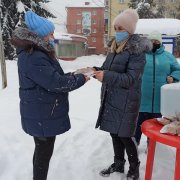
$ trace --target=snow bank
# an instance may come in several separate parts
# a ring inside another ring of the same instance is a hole
[[[176,19],[164,18],[160,19],[139,19],[139,21],[138,21],[135,33],[142,34],[148,34],[154,31],[158,31],[162,34],[171,35],[175,36],[174,35],[180,34],[180,20]]]

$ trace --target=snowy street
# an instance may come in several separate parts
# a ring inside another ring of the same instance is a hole
[[[98,175],[100,170],[110,165],[113,161],[113,151],[111,142],[111,138],[108,133],[95,129],[95,124],[97,119],[100,100],[100,93],[101,83],[92,78],[81,88],[70,93],[70,114],[72,129],[65,134],[57,136],[54,153],[52,157],[48,176],[48,180],[111,180],[125,180],[129,165],[127,160],[124,174],[113,173],[110,177],[104,178]],[[0,158],[0,180],[32,180],[32,159],[34,147],[33,138],[22,131],[19,110],[18,82],[17,67],[16,61],[7,61],[8,88],[0,91],[0,135],[1,139]],[[152,180],[173,180],[175,159],[175,149],[159,144],[157,146]],[[93,56],[80,57],[75,61],[71,62],[59,61],[65,72],[74,71],[79,68],[95,66],[101,66],[105,58],[104,56],[91,55]],[[146,137],[143,136],[139,149],[139,154],[141,163],[140,168],[140,179],[144,180],[144,176],[146,159]]]

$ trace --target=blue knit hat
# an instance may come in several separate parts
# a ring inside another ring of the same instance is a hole
[[[54,28],[55,30],[54,24],[45,18],[43,17],[41,17],[36,14],[32,11],[27,11],[25,14],[25,23],[30,30],[35,33],[39,36],[42,37],[46,36],[50,33],[54,32]]]

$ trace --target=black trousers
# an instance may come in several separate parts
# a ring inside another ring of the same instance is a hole
[[[139,145],[142,133],[141,130],[141,125],[144,121],[149,119],[161,117],[162,116],[161,113],[152,113],[144,112],[140,112],[139,114],[137,126],[135,136],[136,141]]]
[[[33,180],[46,180],[47,178],[48,171],[49,167],[49,163],[53,152],[55,139],[56,137],[54,136],[52,137],[41,137],[43,138],[38,137],[34,137],[35,147],[33,159]]]
[[[114,155],[115,160],[117,160],[124,161],[125,159],[124,160],[125,151],[125,149],[128,157],[128,159],[129,163],[133,163],[138,164],[139,160],[138,158],[138,154],[137,145],[134,137],[119,137],[118,135],[112,134],[111,134],[113,145],[114,153],[115,157]]]

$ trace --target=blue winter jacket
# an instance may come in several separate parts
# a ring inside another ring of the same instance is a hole
[[[142,80],[142,92],[141,101],[140,112],[159,113],[160,113],[160,90],[162,85],[167,84],[167,79],[166,81],[167,76],[172,76],[174,80],[174,82],[176,82],[180,80],[180,65],[174,57],[173,55],[166,51],[165,50],[163,46],[162,46],[154,53],[151,52],[146,54],[146,63]]]
[[[17,53],[18,55],[18,63],[19,83],[20,109],[22,125],[23,130],[27,133],[33,136],[40,137],[48,137],[53,136],[64,133],[70,129],[70,122],[68,114],[69,108],[68,96],[68,92],[76,89],[82,86],[85,82],[85,77],[81,74],[77,75],[73,75],[65,74],[64,73],[58,61],[50,58],[45,52],[39,50],[35,50],[31,53],[30,53],[23,49],[18,49]],[[20,38],[19,37],[17,32],[16,38]],[[24,33],[24,30],[19,32]],[[33,38],[32,42],[35,42]]]

